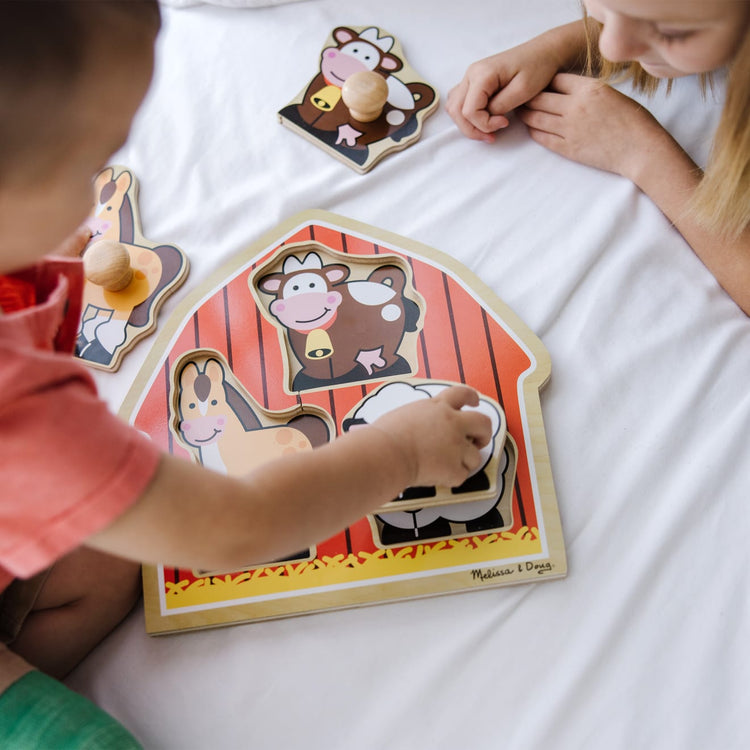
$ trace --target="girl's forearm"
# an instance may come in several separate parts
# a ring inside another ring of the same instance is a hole
[[[667,131],[658,128],[630,162],[623,174],[628,177],[647,195],[651,198],[682,235],[700,259],[716,278],[719,283],[745,313],[750,315],[750,230],[745,230],[739,237],[731,238],[718,236],[704,228],[690,212],[690,202],[702,176],[702,172]]]
[[[578,20],[550,29],[537,37],[538,42],[546,47],[548,54],[555,58],[559,72],[574,72],[581,73],[585,71],[587,58],[586,23],[594,45],[598,36],[598,27],[589,19],[584,20]]]

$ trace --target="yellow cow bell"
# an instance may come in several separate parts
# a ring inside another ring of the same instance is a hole
[[[320,110],[326,112],[333,110],[341,98],[341,88],[333,85],[327,85],[311,96],[311,100],[314,106]]]
[[[308,359],[319,360],[329,358],[333,353],[333,347],[329,336],[325,330],[320,328],[311,330],[306,339],[305,354]]]

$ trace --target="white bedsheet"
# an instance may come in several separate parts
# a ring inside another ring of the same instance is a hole
[[[360,176],[277,123],[276,113],[309,81],[327,35],[337,25],[377,25],[397,35],[411,64],[445,96],[471,62],[579,15],[576,0],[379,0],[315,0],[263,9],[165,8],[154,83],[127,145],[112,161],[130,166],[141,181],[141,212],[145,236],[179,244],[191,258],[191,277],[163,313],[227,257],[297,211],[320,207],[420,241],[460,260],[512,307],[541,338],[551,353],[554,374],[541,400],[570,567],[566,579],[171,636],[148,637],[139,609],[71,675],[68,683],[115,715],[150,748],[465,748],[730,749],[750,746],[750,652],[748,467],[750,324],[655,206],[625,179],[566,161],[535,144],[517,121],[491,146],[466,140],[442,107],[426,121],[422,141]],[[704,162],[721,105],[712,96],[702,102],[695,80],[679,80],[671,96],[657,95],[649,106],[696,160]],[[117,409],[151,345],[145,341],[127,356],[119,373],[96,375],[104,397]]]

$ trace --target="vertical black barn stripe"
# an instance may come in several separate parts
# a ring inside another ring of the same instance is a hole
[[[522,526],[527,526],[527,522],[525,510],[522,496],[518,479],[518,474],[516,471],[516,475],[514,480],[515,494],[518,500],[518,504],[521,523]]]
[[[258,356],[259,358],[258,365],[260,369],[263,395],[263,406],[268,409],[269,402],[267,373],[265,363],[265,346],[263,338],[262,321],[262,315],[259,306],[255,305],[256,326],[259,345],[258,348]],[[282,357],[285,355],[282,352]]]
[[[227,360],[230,370],[234,370],[233,359],[233,355],[231,335],[230,317],[229,312],[228,286],[226,283],[222,290],[224,309],[224,317],[226,341],[226,350]]]
[[[489,320],[485,308],[481,306],[481,311],[487,349],[490,358],[491,366],[496,392],[497,401],[504,410],[504,406],[499,378],[499,374],[493,345],[491,335],[489,328]]]
[[[195,348],[200,348],[200,334],[198,316],[198,312],[196,311],[193,316],[193,324],[195,344]]]
[[[453,310],[447,274],[442,273],[443,281],[446,303],[451,323],[451,328],[457,365],[459,370],[459,378],[461,383],[466,383],[465,374],[461,357],[459,341],[454,319]]]
[[[429,379],[431,377],[431,373],[428,353],[426,347],[424,330],[425,326],[425,317],[428,310],[425,309],[420,310],[421,326],[418,338],[419,344],[422,354],[422,359],[424,363],[425,374],[424,376]],[[417,292],[419,292],[414,281],[414,271],[413,258],[407,254],[406,260],[411,270],[412,288]]]
[[[171,409],[171,398],[170,367],[169,356],[165,360],[164,368],[166,408],[167,423],[169,426],[169,417]],[[168,425],[167,436],[168,434],[168,452],[173,455],[174,452],[174,444],[172,432]]]

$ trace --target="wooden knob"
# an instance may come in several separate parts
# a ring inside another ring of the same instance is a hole
[[[84,271],[86,278],[91,282],[111,292],[121,291],[129,285],[133,278],[133,270],[130,264],[130,255],[125,245],[115,241],[102,240],[94,243],[86,249],[83,257]]]
[[[354,119],[361,122],[371,122],[380,116],[388,96],[388,86],[386,80],[380,75],[372,71],[360,71],[348,77],[342,87],[342,98]]]

